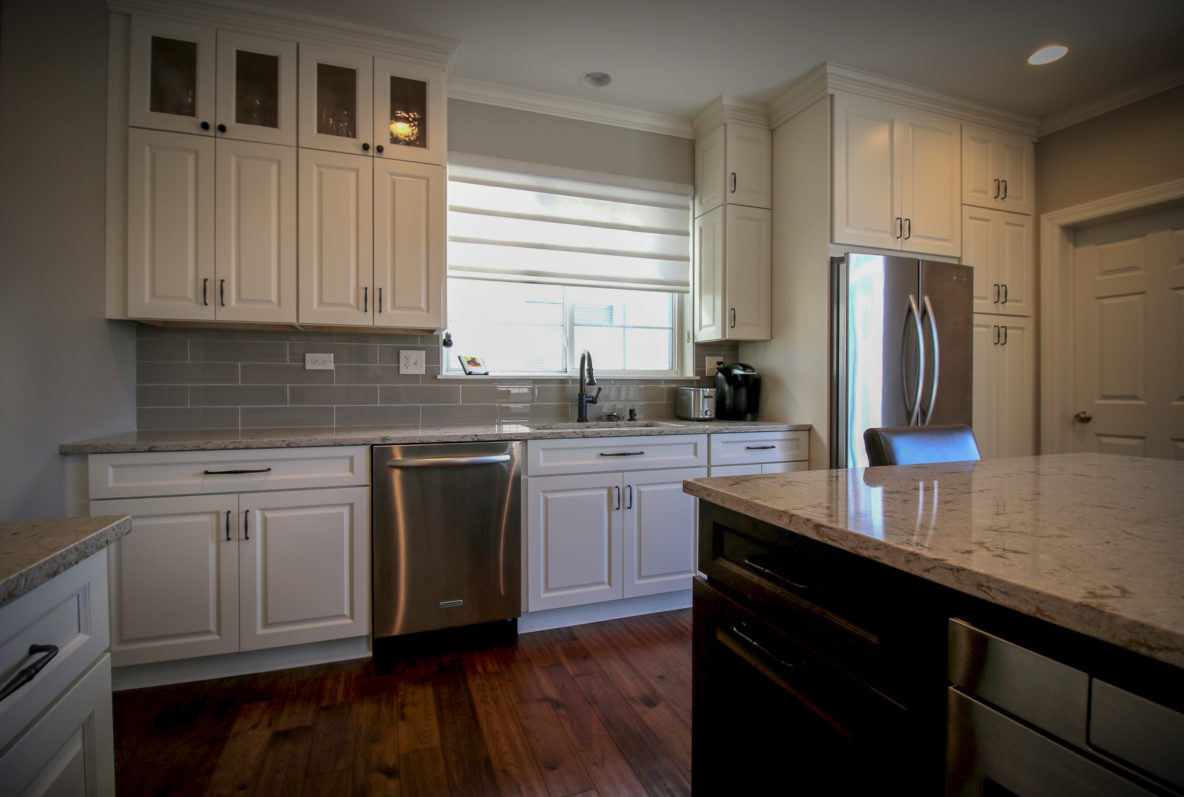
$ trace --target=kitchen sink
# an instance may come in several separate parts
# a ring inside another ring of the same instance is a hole
[[[655,428],[674,428],[685,425],[680,422],[646,421],[592,421],[584,422],[526,423],[529,428],[542,431],[578,430],[583,429],[593,430]]]

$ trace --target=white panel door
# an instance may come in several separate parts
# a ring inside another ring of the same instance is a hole
[[[373,105],[373,58],[369,54],[303,44],[299,47],[299,97],[298,142],[300,146],[358,155],[371,155],[373,151]]]
[[[1177,459],[1184,458],[1184,208],[1176,208],[1078,230],[1075,245],[1075,409],[1093,420],[1075,424],[1074,449]]]
[[[988,459],[1000,456],[998,443],[1000,415],[999,370],[999,356],[997,350],[1001,336],[998,316],[974,314],[972,330],[973,372],[972,381],[973,429],[982,458]]]
[[[622,597],[621,513],[622,499],[621,473],[565,475],[527,478],[528,611],[536,611],[611,600]]]
[[[725,275],[724,282],[726,299],[724,323],[726,339],[741,340],[762,340],[771,337],[771,210],[730,205],[726,207]]]
[[[439,329],[445,326],[445,183],[443,167],[395,160],[376,160],[374,164],[374,322],[376,326]]]
[[[623,594],[626,598],[690,588],[695,569],[697,500],[682,491],[682,480],[707,477],[707,468],[625,472],[624,477],[624,515],[622,551]]]
[[[446,107],[445,74],[442,70],[381,58],[374,58],[374,99],[373,104],[375,157],[443,165],[446,160]]]
[[[216,145],[216,260],[217,280],[216,317],[221,320],[269,322],[295,322],[297,317],[296,256],[296,148],[223,139]]]
[[[770,130],[757,126],[729,122],[725,127],[727,167],[724,177],[726,198],[729,203],[761,208],[771,208],[772,157],[771,153],[772,135]]]
[[[296,145],[296,103],[297,43],[227,31],[219,31],[217,35],[217,132],[220,137],[292,146]]]
[[[997,319],[1000,324],[1000,343],[997,348],[999,363],[997,373],[999,411],[997,433],[997,456],[1005,457],[1036,455],[1036,403],[1035,396],[1036,374],[1036,338],[1031,319],[1002,316]]]
[[[369,158],[301,149],[299,153],[299,319],[300,323],[371,325],[373,317],[372,281],[373,277],[372,198],[373,161]]]
[[[128,151],[128,315],[133,318],[208,320],[215,318],[214,171],[215,143],[212,138],[130,128]]]
[[[369,631],[369,540],[369,489],[361,487],[241,494],[240,625],[241,650],[249,650],[368,635]]]
[[[833,240],[837,243],[893,249],[900,249],[903,221],[897,221],[897,166],[894,156],[896,145],[895,109],[885,104],[857,97],[838,95],[834,97],[833,150],[834,166],[833,189]]]
[[[724,252],[724,207],[718,207],[694,220],[694,259],[693,282],[695,323],[694,336],[697,341],[721,340],[725,337]]]
[[[961,254],[961,130],[959,122],[938,116],[909,112],[898,116],[895,142],[897,146],[895,155],[900,195],[898,215],[905,219],[901,248],[908,251],[930,254],[956,256]]]
[[[694,215],[698,217],[724,203],[725,141],[725,131],[722,125],[697,140],[695,147],[695,184]]]
[[[90,515],[132,515],[133,532],[110,547],[109,558],[110,624],[112,660],[115,667],[232,652],[238,650],[238,537],[235,516],[239,505],[235,495],[220,494],[185,497],[91,500]]]
[[[215,28],[161,19],[132,16],[129,64],[129,126],[209,136],[214,136],[215,109]]]

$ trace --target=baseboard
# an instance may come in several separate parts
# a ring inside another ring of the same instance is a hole
[[[654,613],[692,607],[692,591],[688,589],[661,594],[544,611],[524,613],[519,619],[518,628],[520,634]]]
[[[243,675],[369,657],[371,653],[371,639],[367,636],[270,649],[114,668],[112,672],[112,688],[116,691]]]

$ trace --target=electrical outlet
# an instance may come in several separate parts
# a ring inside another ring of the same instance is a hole
[[[718,356],[710,355],[705,356],[705,375],[708,377],[712,377],[716,375],[718,366],[723,364],[723,360],[719,359]]]
[[[334,370],[334,355],[330,353],[305,353],[305,370]]]
[[[400,374],[425,374],[425,351],[421,350],[400,350],[399,363],[399,368]]]

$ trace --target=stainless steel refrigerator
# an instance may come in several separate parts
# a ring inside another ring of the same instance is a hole
[[[862,467],[868,465],[862,436],[866,428],[937,424],[972,423],[972,349],[973,273],[971,267],[904,257],[853,253],[831,260],[832,375],[830,420],[831,467]]]

